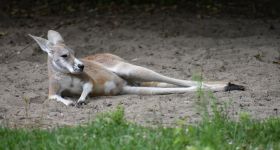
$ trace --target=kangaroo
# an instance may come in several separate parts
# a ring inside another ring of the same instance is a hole
[[[49,91],[48,95],[49,99],[54,99],[68,106],[78,106],[86,104],[86,98],[88,95],[93,96],[119,95],[122,94],[167,94],[191,92],[196,91],[199,86],[197,82],[188,80],[182,80],[169,77],[163,75],[146,68],[132,64],[117,56],[109,53],[91,55],[80,59],[76,58],[74,50],[73,50],[66,45],[61,35],[57,32],[53,30],[49,30],[46,39],[29,34],[38,44],[42,50],[48,54],[48,63]],[[201,87],[207,90],[218,91],[245,90],[244,86],[233,84],[229,82],[203,82]],[[64,98],[62,94],[66,92],[72,94],[79,94],[80,96],[77,102]]]

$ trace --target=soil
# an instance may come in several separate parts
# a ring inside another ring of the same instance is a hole
[[[75,16],[60,16],[17,18],[2,17],[0,25],[0,104],[0,124],[12,127],[36,127],[49,128],[66,125],[75,125],[87,122],[94,119],[98,113],[114,110],[116,106],[121,105],[125,108],[126,119],[144,125],[155,125],[160,124],[173,127],[179,119],[185,119],[187,123],[195,123],[199,121],[201,112],[197,105],[198,99],[196,93],[145,96],[141,95],[128,95],[93,97],[88,98],[88,104],[80,108],[65,106],[61,103],[47,99],[48,88],[47,65],[47,55],[39,49],[37,45],[27,34],[46,37],[48,29],[55,29],[61,33],[69,47],[75,50],[78,57],[82,57],[91,54],[107,52],[115,54],[135,64],[146,67],[168,76],[183,79],[192,79],[194,75],[202,74],[204,80],[214,81],[226,80],[246,86],[246,91],[214,92],[218,106],[227,105],[226,113],[233,119],[237,119],[241,112],[246,112],[256,119],[262,119],[270,117],[279,116],[280,102],[280,66],[279,62],[280,56],[280,20],[238,18],[226,17],[210,17],[197,15],[173,13],[156,13],[152,14],[144,12],[118,15],[110,14],[95,14]]]

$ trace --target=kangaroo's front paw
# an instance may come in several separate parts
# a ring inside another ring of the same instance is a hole
[[[72,100],[68,100],[63,98],[59,95],[52,95],[48,97],[50,98],[48,99],[53,99],[59,102],[61,102],[67,106],[74,106],[74,102]]]
[[[74,102],[69,100],[70,101],[65,102],[64,104],[68,106],[75,106]]]
[[[229,82],[227,86],[225,87],[225,91],[229,91],[238,90],[244,91],[245,89],[245,87],[241,85],[233,84]]]
[[[76,103],[76,107],[80,107],[87,104],[86,101],[79,101]]]

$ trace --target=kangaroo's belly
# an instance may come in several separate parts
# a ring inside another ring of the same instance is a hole
[[[118,95],[120,93],[123,86],[123,83],[117,82],[113,80],[108,80],[101,84],[95,84],[95,86],[93,86],[93,89],[91,95],[94,96],[100,96],[104,95],[102,96]]]
[[[122,88],[124,84],[125,83],[120,80],[116,80],[116,79],[111,80],[102,78],[103,79],[97,78],[91,81],[93,85],[90,95],[95,96],[117,95],[120,93]],[[60,92],[64,94],[62,95],[72,95],[70,94],[76,95],[80,95],[83,91],[83,87],[86,82],[90,82],[88,81],[84,81],[78,78],[72,77],[66,77],[68,78],[64,78],[60,83],[61,88]]]
[[[67,78],[66,78],[61,81],[60,82],[61,88],[61,92],[67,91],[69,93],[77,94],[81,94],[83,90],[83,85],[85,84],[81,79],[73,77],[69,77]]]

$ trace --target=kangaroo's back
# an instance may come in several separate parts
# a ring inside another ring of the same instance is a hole
[[[99,63],[106,67],[113,67],[117,65],[118,63],[122,62],[126,62],[125,60],[118,56],[108,53],[104,53],[100,54],[90,55],[83,58],[83,60],[91,61]]]

